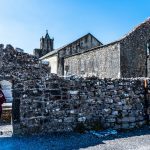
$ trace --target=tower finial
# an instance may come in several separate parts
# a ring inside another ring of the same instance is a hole
[[[48,34],[48,30],[46,30],[46,34]]]

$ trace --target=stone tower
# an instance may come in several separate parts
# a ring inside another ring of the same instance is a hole
[[[53,43],[54,39],[51,39],[48,33],[48,30],[46,30],[46,34],[44,39],[43,36],[40,40],[40,49],[42,49],[45,54],[51,51],[53,51]]]
[[[48,30],[46,30],[46,34],[44,38],[43,35],[41,39],[40,37],[40,49],[34,49],[34,55],[38,57],[39,58],[54,50],[53,48],[53,44],[54,40],[52,37],[51,39],[48,33]]]

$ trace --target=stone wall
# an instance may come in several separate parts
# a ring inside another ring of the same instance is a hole
[[[16,128],[17,123],[20,122],[20,100],[22,95],[23,88],[22,84],[17,84],[20,83],[24,80],[29,80],[40,79],[44,78],[49,75],[50,70],[48,65],[44,64],[36,57],[32,55],[22,52],[18,52],[14,47],[10,45],[6,45],[6,47],[5,48],[3,44],[0,44],[0,82],[5,80],[11,82],[13,86],[13,101],[12,108],[13,124],[16,124],[14,125]]]
[[[69,44],[68,44],[65,46],[61,48],[60,49],[58,52],[58,70],[57,74],[61,76],[64,75],[65,68],[64,65],[64,59],[68,57],[72,57],[71,56],[80,54],[85,52],[92,48],[97,47],[103,45],[102,43],[95,38],[92,34],[89,33],[84,36]]]
[[[12,80],[19,80],[24,79],[22,80],[30,79],[41,78],[46,76],[50,73],[48,65],[42,64],[37,57],[34,56],[26,53],[16,51],[11,45],[7,45],[4,49],[4,45],[2,44],[0,44],[0,80],[4,79],[8,77]]]
[[[121,63],[121,77],[129,77],[127,78],[134,77],[150,77],[150,58],[148,53],[150,52],[150,49],[148,50],[149,52],[147,52],[147,44],[150,39],[150,20],[147,20],[147,21],[143,23],[136,28],[123,39],[121,40],[120,45],[120,53],[121,59],[120,57]]]
[[[14,134],[29,134],[38,133],[42,134],[51,132],[72,131],[82,129],[86,130],[107,128],[126,129],[137,127],[144,125],[150,117],[149,99],[144,88],[144,79],[110,79],[88,78],[85,79],[81,78],[72,78],[66,79],[53,75],[49,75],[49,67],[43,64],[35,57],[26,53],[18,52],[10,45],[5,48],[0,44],[0,72],[1,70],[0,80],[11,80],[13,84],[13,110],[12,108]],[[120,45],[113,43],[115,44],[110,46],[110,51],[105,50],[105,45],[103,48],[110,57],[114,57],[118,66],[118,58]],[[112,68],[109,66],[116,62],[112,62],[105,66],[107,66],[113,69],[114,73],[117,73],[116,68]],[[103,75],[108,75],[103,72]]]
[[[150,123],[150,80],[148,80],[147,83],[146,94],[147,92],[145,99],[146,99],[145,103],[146,101],[147,109],[147,117],[149,121],[149,125]]]
[[[66,68],[67,66],[68,70],[66,72],[65,70],[65,75],[69,75],[86,76],[94,76],[92,75],[102,78],[119,78],[120,76],[120,43],[115,43],[110,45],[98,48],[95,49],[85,53],[66,58],[65,57],[64,63],[64,67]]]
[[[49,57],[44,59],[44,61],[48,61],[49,62],[50,72],[51,73],[57,74],[58,58],[57,54],[55,55],[54,55],[49,58]]]
[[[145,101],[145,94],[144,83],[143,79],[108,79],[88,78],[64,79],[56,76],[52,76],[46,79],[40,80],[39,79],[33,80],[27,80],[22,82],[18,82],[14,90],[14,98],[20,98],[20,123],[14,126],[14,134],[32,134],[34,133],[43,134],[51,132],[59,132],[66,131],[98,129],[108,128],[121,129],[128,129],[136,127],[140,127],[146,123],[146,115],[147,107]]]
[[[148,19],[137,27],[131,32],[118,41],[89,50],[89,52],[84,51],[73,56],[69,56],[66,58],[64,57],[65,61],[64,62],[64,69],[66,66],[67,70],[63,70],[66,71],[68,75],[69,74],[73,75],[88,76],[95,75],[101,78],[116,78],[120,77],[124,78],[139,77],[150,77],[150,19]],[[61,61],[61,64],[63,64],[63,61]]]

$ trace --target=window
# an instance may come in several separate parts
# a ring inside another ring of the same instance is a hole
[[[85,43],[87,43],[88,39],[88,37],[85,37]]]
[[[69,55],[72,55],[72,47],[69,47]]]
[[[68,73],[69,67],[67,64],[65,67],[65,71],[67,71]]]
[[[84,60],[81,59],[80,69],[82,73],[83,71],[84,73]]]
[[[149,56],[150,54],[150,39],[147,44],[147,50],[146,53],[147,51],[147,56]]]
[[[65,75],[68,75],[69,67],[69,65],[66,65],[65,68]]]
[[[66,49],[64,49],[64,57],[66,54]]]

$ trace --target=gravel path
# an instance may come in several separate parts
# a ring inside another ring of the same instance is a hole
[[[0,150],[79,150],[77,149],[84,150],[135,150],[150,150],[150,127],[145,127],[141,129],[137,129],[132,131],[120,132],[117,135],[113,136],[109,136],[102,138],[97,138],[97,137],[93,135],[88,133],[84,134],[74,133],[64,133],[58,134],[54,133],[49,136],[39,136],[19,137],[13,137],[11,136],[11,132],[6,132],[5,129],[9,130],[10,131],[12,130],[11,126],[0,126],[0,131],[3,130],[4,135],[0,135]]]

